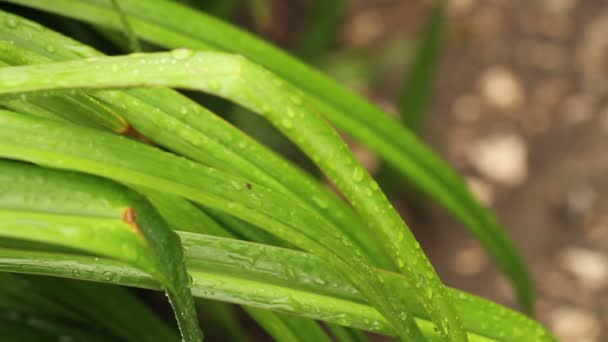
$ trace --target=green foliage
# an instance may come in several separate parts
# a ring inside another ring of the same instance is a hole
[[[414,136],[374,106],[276,48],[221,21],[190,8],[169,1],[15,0],[9,1],[57,12],[109,29],[125,31],[134,50],[139,39],[167,47],[187,47],[166,52],[107,57],[100,52],[18,16],[2,12],[0,22],[0,123],[0,270],[166,291],[184,341],[202,340],[192,296],[238,304],[274,338],[283,341],[330,341],[329,333],[311,319],[326,322],[331,333],[341,341],[362,341],[366,337],[343,326],[386,334],[409,340],[485,341],[490,340],[553,340],[552,336],[533,320],[500,306],[444,286],[413,235],[377,185],[328,121],[375,149],[409,179],[461,219],[512,279],[526,308],[533,307],[533,291],[522,260],[491,214],[474,200],[458,177]],[[155,325],[149,338],[164,341],[175,338],[143,305],[119,288],[74,281],[0,274],[12,282],[26,282],[36,289],[20,293],[0,284],[0,331],[19,340],[32,333],[45,338],[61,332],[79,341],[111,338],[94,329],[73,329],[73,320],[103,327],[115,339],[141,341],[142,326]],[[251,138],[193,100],[165,87],[195,90],[223,98],[263,117],[304,152],[344,196],[345,201],[320,181]],[[239,329],[235,312],[222,305],[203,304],[199,306],[233,329]],[[40,317],[44,329],[26,331],[21,320],[1,313],[12,311]],[[326,45],[331,29],[310,35],[314,53]],[[121,298],[124,312],[118,313],[103,300],[109,297]],[[57,297],[62,283],[75,290],[69,299]],[[134,326],[125,323],[135,315]]]

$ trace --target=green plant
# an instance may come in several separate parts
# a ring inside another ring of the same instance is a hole
[[[334,125],[373,148],[410,181],[460,218],[481,242],[513,282],[525,310],[532,311],[534,297],[531,282],[521,258],[490,212],[475,201],[458,176],[411,133],[377,108],[283,52],[213,17],[170,1],[37,0],[9,0],[14,3],[51,11],[83,20],[115,38],[115,30],[127,32],[131,48],[155,44],[175,49],[171,51],[108,57],[90,47],[13,14],[2,12],[0,31],[0,152],[0,270],[85,280],[166,291],[174,310],[183,340],[194,341],[202,339],[192,297],[203,297],[243,305],[247,313],[277,340],[329,340],[328,334],[309,318],[327,322],[332,335],[349,342],[366,338],[344,326],[393,335],[405,340],[552,340],[551,335],[533,320],[502,307],[446,287],[441,282],[411,232],[326,118]],[[134,299],[125,299],[127,310],[158,326],[158,334],[127,329],[130,316],[114,313],[120,309],[106,306],[107,316],[95,312],[105,291],[129,298],[129,294],[118,288],[64,281],[79,289],[71,301],[59,297],[58,290],[40,277],[7,276],[7,282],[22,283],[27,295],[10,293],[10,285],[0,291],[2,312],[21,312],[41,320],[43,328],[24,332],[18,319],[5,314],[7,336],[62,334],[77,339],[103,339],[105,334],[128,340],[169,340],[171,333]],[[218,96],[262,116],[299,147],[345,196],[347,203],[317,180],[190,99],[166,87],[195,90]],[[208,312],[234,328],[234,317],[225,306],[214,306]],[[74,319],[83,320],[90,329],[73,329]],[[80,308],[78,300],[92,305]],[[87,309],[86,316],[73,314]]]

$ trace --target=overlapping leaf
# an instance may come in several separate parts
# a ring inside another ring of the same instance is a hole
[[[122,7],[133,26],[135,33],[143,39],[169,47],[189,47],[199,49],[221,50],[239,53],[274,72],[285,80],[299,87],[310,96],[309,101],[334,124],[373,149],[460,219],[480,241],[513,282],[523,306],[529,310],[533,310],[534,294],[531,280],[521,258],[508,237],[501,229],[494,216],[474,200],[464,183],[448,166],[439,159],[409,131],[404,129],[381,110],[351,93],[320,73],[255,37],[207,15],[165,0],[124,0]],[[111,9],[108,3],[98,0],[57,0],[50,2],[43,0],[9,0],[13,2],[46,10],[109,27],[119,27],[120,23],[109,13]]]
[[[84,252],[105,256],[131,265],[147,273],[164,288],[174,307],[183,338],[187,341],[199,341],[202,337],[198,325],[189,286],[190,281],[185,269],[179,238],[166,224],[149,203],[136,194],[116,184],[98,178],[70,172],[59,172],[17,162],[4,161],[0,161],[0,237],[28,240],[63,246]],[[78,278],[79,273],[72,273],[73,278]],[[2,125],[3,131],[9,127]]]
[[[381,282],[371,273],[369,265],[356,248],[342,235],[335,232],[325,220],[305,208],[292,203],[283,195],[254,183],[248,190],[246,180],[204,166],[131,140],[96,130],[67,125],[48,120],[34,119],[6,111],[0,111],[0,123],[4,129],[0,133],[0,156],[33,162],[47,166],[81,171],[148,188],[185,197],[216,209],[229,212],[263,228],[299,247],[324,257],[346,277],[353,281],[357,286],[381,311],[385,310],[394,314],[386,319],[404,319],[400,324],[410,324],[405,318],[412,319],[404,310],[406,299],[399,294],[390,296],[390,302]]]
[[[180,234],[189,271],[193,277],[193,295],[308,317],[385,334],[395,335],[389,323],[374,309],[365,303],[364,297],[347,281],[343,280],[323,259],[307,253],[241,241],[185,232]],[[74,269],[80,270],[81,279],[109,282],[145,288],[160,288],[153,279],[136,269],[106,259],[50,253],[0,249],[0,270],[41,274],[69,278]],[[458,311],[462,313],[464,327],[473,341],[552,341],[556,340],[542,326],[523,315],[477,297],[451,289],[447,292],[453,300]],[[410,294],[414,314],[428,336],[436,336],[421,305],[411,295],[412,288],[400,288],[404,280],[399,274],[375,270],[390,287]],[[105,276],[106,271],[113,274],[111,280]]]
[[[171,86],[202,90],[227,98],[263,115],[301,148],[334,182],[381,240],[399,269],[407,276],[409,281],[418,285],[418,298],[425,303],[429,313],[444,336],[453,340],[467,339],[460,332],[460,323],[444,293],[443,286],[411,233],[374,181],[350,152],[337,133],[321,119],[317,107],[307,102],[310,98],[264,69],[240,57],[221,53],[207,52],[194,53],[190,50],[181,49],[166,53],[95,59],[21,67],[5,68],[0,76],[0,93],[23,93],[36,91],[84,88],[153,86]],[[403,324],[403,333],[413,329],[413,325],[402,310],[394,307],[392,301],[385,301],[380,311],[392,312],[394,324]],[[368,282],[366,286],[382,286]],[[401,319],[394,312],[401,312]]]

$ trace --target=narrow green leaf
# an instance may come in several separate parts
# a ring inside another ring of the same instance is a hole
[[[248,242],[180,232],[189,271],[193,278],[193,295],[294,314],[380,333],[394,335],[394,331],[389,324],[378,312],[368,305],[363,297],[329,265],[322,258],[306,253]],[[79,269],[83,278],[98,281],[111,281],[118,284],[148,288],[159,288],[151,278],[140,271],[105,259],[95,260],[91,257],[0,249],[0,270],[15,272],[28,272],[69,278],[73,269]],[[479,336],[477,340],[506,341],[555,341],[551,334],[540,325],[526,316],[486,300],[449,288],[448,293],[463,318],[463,325],[470,337]],[[403,288],[404,277],[394,273],[376,270],[390,288],[405,294],[412,304],[412,312],[419,320],[428,318],[425,311],[415,298],[410,287]],[[110,280],[102,277],[104,270],[111,270],[114,275]],[[425,325],[425,333],[435,334],[431,326]]]
[[[0,131],[0,156],[33,162],[43,165],[82,171],[110,178],[119,181],[175,194],[230,213],[253,223],[303,249],[322,256],[340,272],[349,279],[398,327],[401,335],[416,337],[416,325],[406,311],[405,298],[399,295],[388,298],[383,285],[373,273],[365,258],[346,237],[334,230],[328,222],[307,209],[289,201],[288,197],[253,183],[250,190],[245,185],[247,181],[206,167],[123,137],[77,126],[70,127],[53,121],[36,120],[6,111],[0,111],[0,124],[7,129]],[[425,282],[428,277],[423,275]]]
[[[139,132],[168,149],[210,166],[246,177],[258,183],[291,196],[302,205],[314,210],[351,238],[361,248],[363,253],[378,266],[388,269],[394,269],[383,248],[365,232],[365,225],[343,201],[319,182],[224,121],[220,120],[212,113],[174,91],[155,89],[146,90],[138,89],[124,92],[108,91],[95,92],[92,96],[99,99],[118,112]],[[98,53],[86,46],[50,31],[32,22],[25,21],[17,17],[6,14],[6,20],[13,19],[28,24],[9,29],[0,25],[0,44],[3,38],[10,42],[10,56],[20,64],[38,63],[42,60],[57,59],[69,59],[100,56]],[[49,53],[44,45],[33,46],[37,42],[43,42],[52,47],[53,53]],[[26,44],[21,37],[36,37]],[[72,119],[79,114],[68,111]],[[32,50],[41,53],[36,55]]]
[[[426,113],[432,94],[432,87],[440,49],[442,41],[445,11],[445,4],[443,0],[438,0],[434,6],[425,28],[420,42],[407,80],[402,87],[399,98],[399,111],[406,126],[417,132]]]
[[[239,56],[210,52],[198,52],[183,49],[172,52],[121,57],[96,58],[80,61],[5,68],[0,76],[0,94],[21,93],[50,90],[84,88],[154,86],[173,86],[206,91],[232,100],[263,115],[292,140],[328,175],[383,242],[400,271],[404,273],[410,283],[417,284],[418,298],[425,303],[429,313],[437,324],[442,335],[452,340],[466,340],[457,317],[444,293],[444,288],[433,268],[410,231],[371,177],[352,154],[337,132],[323,121],[317,108],[308,103],[304,94],[277,78],[271,73]],[[387,300],[379,310],[390,312],[395,324],[403,324],[403,332],[406,337],[414,325],[410,319],[403,319],[394,313],[405,314]]]
[[[178,236],[171,231],[149,203],[136,194],[112,182],[83,174],[54,171],[17,162],[1,161],[0,169],[0,236],[43,242],[70,247],[89,253],[102,255],[126,262],[149,274],[163,285],[174,308],[183,338],[187,341],[200,341],[202,336],[198,327],[196,314],[188,285],[190,280],[183,263],[183,257]],[[73,278],[78,278],[79,274],[73,273]]]
[[[23,36],[30,37],[29,44],[25,45],[23,50],[13,44],[11,48],[11,61],[21,64],[35,62],[50,58],[73,58],[91,51],[85,46],[81,49],[74,49],[80,44],[60,36],[32,23],[26,27],[21,26],[19,30],[3,31],[4,37],[13,42],[20,42],[19,37]],[[198,208],[178,197],[156,193],[152,195],[149,191],[144,191],[156,207],[172,227],[188,231],[199,231],[203,230],[214,235],[225,236],[225,230]],[[141,114],[150,111],[154,113],[158,112],[157,116],[166,116],[173,112],[183,113],[185,108],[198,107],[175,92],[164,92],[160,104],[152,103],[148,110],[139,106],[132,106],[130,101],[125,102],[111,97],[104,100],[113,105],[117,112],[134,114],[126,116],[130,118],[135,114],[145,120],[156,122],[148,115],[141,116]],[[284,184],[297,188],[298,182],[289,181],[289,178],[302,179],[307,182],[298,188],[312,191],[316,189],[308,178],[303,177],[304,173],[292,172],[298,170],[294,168],[289,169],[288,164],[278,164],[274,161],[278,159],[271,153],[244,140],[236,149],[228,144],[228,150],[235,150],[243,155],[254,155],[254,161],[258,163],[262,161],[269,165],[266,169],[273,170],[275,175],[287,174],[295,176],[288,177]],[[248,237],[252,241],[264,242],[278,245],[286,245],[267,233],[255,227],[228,215],[216,212],[215,216],[220,218],[225,225],[240,235]],[[216,119],[217,120],[209,120],[198,126],[204,129],[200,132],[203,138],[217,139],[217,135],[228,142],[233,141],[235,135],[240,139],[247,139],[238,131]],[[316,340],[319,338],[312,334],[315,330],[310,328],[306,323],[302,321],[302,328],[294,324],[285,327],[294,329],[294,334],[305,340]],[[186,155],[194,156],[194,159],[208,161],[210,156],[217,158],[218,153],[211,149],[207,151],[199,149],[186,148]],[[59,108],[51,103],[49,107],[53,109],[59,114],[68,112],[70,121],[81,118],[81,113],[75,112],[68,108]],[[243,174],[251,176],[260,172],[252,172],[248,162],[244,165],[240,162],[234,166]],[[144,126],[142,132],[154,140],[158,135],[154,124],[150,126]],[[160,130],[160,137],[166,137],[170,140],[183,136],[191,142],[191,135],[177,134],[173,136]],[[44,55],[33,55],[32,45],[39,41],[47,44],[39,47],[36,51],[45,51]],[[273,316],[273,314],[268,313],[263,315],[258,315],[254,317],[263,327],[268,325],[258,320]],[[160,112],[158,108],[165,108],[167,103],[177,103],[172,107],[168,108],[169,113]],[[186,117],[206,118],[211,114],[203,110],[201,115],[191,115]],[[325,203],[323,194],[315,195],[319,203]],[[331,210],[335,217],[344,216],[339,210]],[[349,224],[347,219],[343,226],[354,228],[357,224]],[[67,44],[72,47],[76,53],[64,48]],[[140,129],[139,121],[135,120],[135,127]],[[158,103],[158,96],[149,96]],[[16,100],[20,104],[28,104],[29,102]],[[176,143],[170,143],[172,149],[176,149]],[[213,159],[213,165],[223,165]],[[222,133],[209,135],[209,131]],[[178,151],[184,145],[177,144]],[[276,339],[281,336],[275,336],[274,332],[270,332]],[[99,110],[100,115],[108,114]],[[259,177],[262,181],[268,177]],[[203,146],[211,145],[210,148],[214,147],[211,143]],[[128,130],[123,128],[122,132]],[[84,120],[88,120],[85,115]],[[151,131],[147,129],[151,126]],[[191,146],[188,142],[186,146]],[[334,195],[332,199],[337,199]],[[251,311],[255,309],[247,309]]]
[[[534,291],[531,279],[523,262],[511,241],[490,212],[475,200],[460,177],[427,147],[421,143],[413,133],[403,128],[382,110],[353,94],[325,76],[291,57],[287,54],[265,42],[226,23],[178,4],[162,0],[125,0],[122,7],[131,20],[135,32],[143,39],[169,47],[189,47],[199,49],[216,49],[239,53],[264,66],[314,97],[311,101],[334,124],[373,149],[450,211],[470,229],[513,282],[522,304],[527,310],[532,311],[534,302]],[[43,0],[8,0],[13,2],[54,12],[90,22],[115,28],[120,25],[111,14],[107,4],[92,0],[56,0],[51,3]]]
[[[298,45],[295,52],[298,56],[304,60],[312,63],[316,62],[329,47],[336,37],[341,21],[343,12],[346,4],[344,0],[313,0],[308,11],[306,20],[307,26],[304,32],[300,36]]]
[[[117,0],[110,0],[115,10],[119,17],[123,27],[125,34],[128,38],[130,47],[132,52],[138,52],[143,51],[139,43],[138,39],[131,26],[128,19],[125,14],[122,10]]]

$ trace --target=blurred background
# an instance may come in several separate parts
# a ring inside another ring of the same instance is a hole
[[[417,128],[423,139],[463,175],[480,201],[493,209],[523,253],[536,281],[539,296],[537,315],[562,341],[608,341],[608,103],[608,3],[600,0],[448,0],[446,6],[430,97]],[[414,77],[418,43],[424,43],[433,15],[433,2],[416,0],[352,0],[343,2],[335,39],[323,50],[305,55],[302,40],[311,24],[303,13],[310,13],[310,3],[305,1],[272,1],[268,16],[255,19],[248,10],[238,10],[233,17],[236,22],[293,51],[397,116],[404,87]],[[474,239],[445,211],[423,199],[409,186],[389,179],[375,156],[359,145],[351,145],[372,173],[385,183],[393,201],[403,214],[446,283],[510,306],[516,305],[512,291]]]
[[[395,115],[462,174],[479,200],[493,209],[522,252],[534,276],[538,291],[537,317],[563,341],[608,341],[608,116],[608,2],[600,0],[446,0],[443,7],[436,7],[436,1],[410,0],[178,0],[183,3],[200,8],[232,22],[283,47]],[[399,179],[375,155],[346,137],[355,153],[380,182],[421,243],[445,283],[512,307],[517,307],[512,290],[471,235],[444,210],[428,201],[410,184]],[[214,98],[189,93],[259,140],[316,173],[314,168],[286,139],[258,117]],[[19,9],[55,29],[90,42],[97,39],[108,52],[108,41],[116,42],[115,53],[126,53],[124,38],[103,31],[93,32],[70,20],[59,21],[48,15]],[[166,310],[166,303],[159,301],[158,306]],[[144,45],[147,51],[156,47]]]

